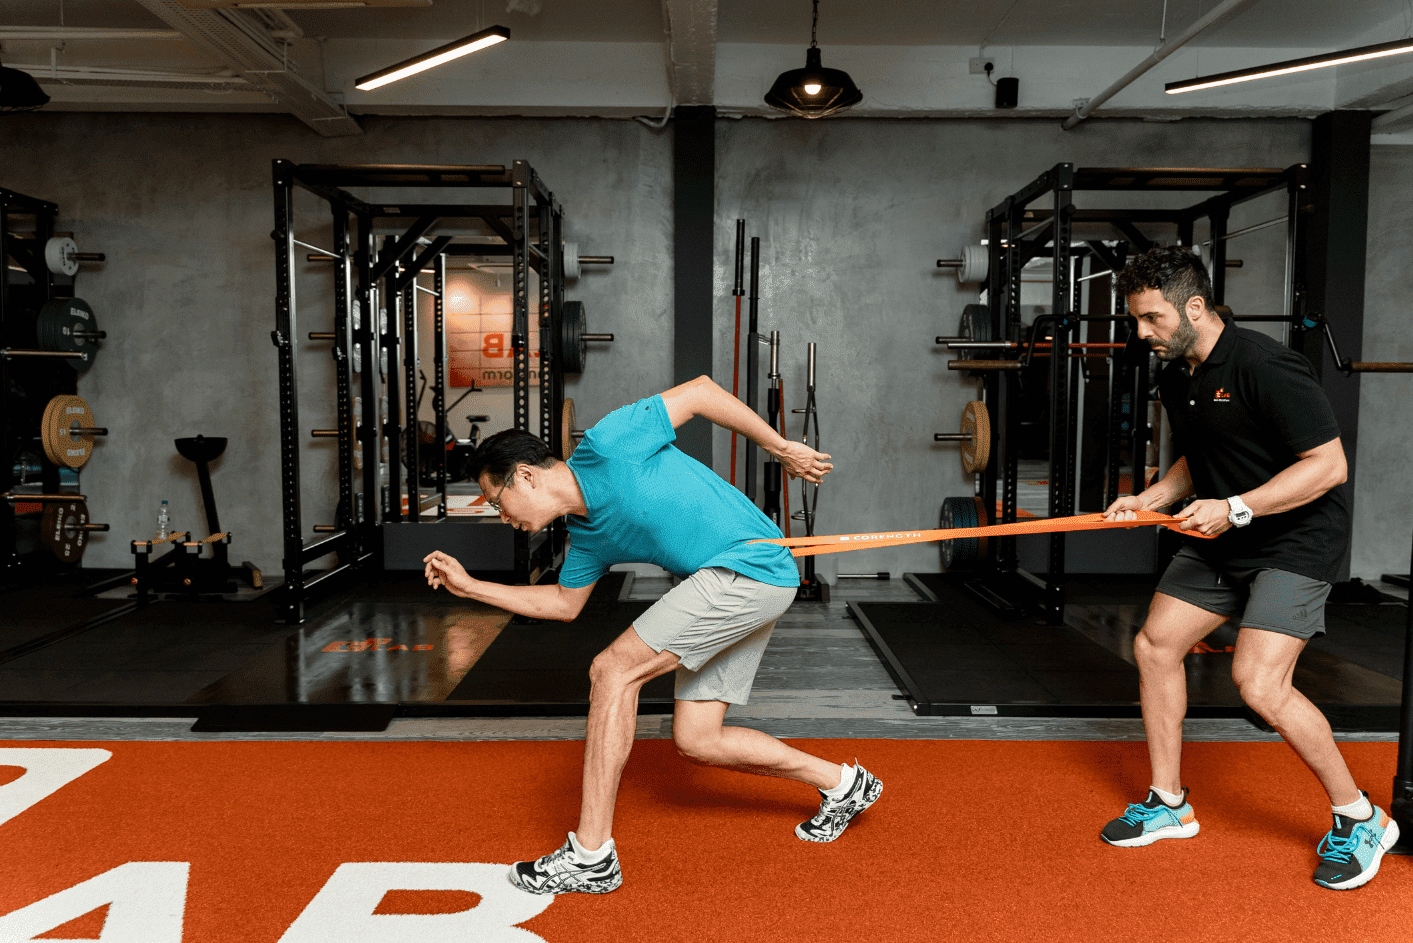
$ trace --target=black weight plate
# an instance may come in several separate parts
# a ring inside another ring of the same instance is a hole
[[[586,317],[584,304],[579,301],[565,301],[562,312],[561,353],[564,372],[570,374],[581,374],[584,369],[587,349],[584,337],[586,330]]]
[[[970,304],[964,307],[958,334],[968,341],[987,342],[991,340],[991,319],[989,306],[980,304]],[[997,355],[992,351],[963,348],[958,357],[963,360],[980,359],[994,359]],[[973,371],[967,371],[963,374],[970,378],[982,377],[986,374]]]
[[[83,370],[90,366],[98,347],[96,341],[73,336],[78,333],[97,332],[96,318],[90,306],[80,298],[50,300],[42,307],[37,318],[36,329],[37,339],[41,349],[53,351],[81,353],[85,355],[82,359],[76,358],[64,361],[77,370]]]
[[[944,529],[959,528],[972,528],[978,526],[976,500],[972,497],[947,497],[941,507],[939,527]],[[941,561],[945,570],[955,570],[970,567],[978,558],[979,538],[956,538],[940,542]]]
[[[62,563],[76,563],[81,559],[86,548],[89,533],[83,526],[90,522],[86,503],[82,501],[47,504],[41,520],[41,542],[44,548]]]
[[[35,327],[35,334],[38,347],[42,350],[58,350],[57,323],[63,316],[64,301],[60,300],[49,300],[41,307],[36,318]]]

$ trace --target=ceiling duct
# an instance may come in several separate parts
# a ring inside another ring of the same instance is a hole
[[[194,9],[179,0],[138,0],[144,7],[236,71],[248,83],[247,88],[267,95],[320,134],[326,136],[343,136],[363,133],[362,129],[343,107],[335,102],[322,90],[297,74],[297,65],[288,58],[285,46],[269,31],[267,19],[239,9]]]

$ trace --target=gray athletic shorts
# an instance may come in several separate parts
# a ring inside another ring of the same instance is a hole
[[[632,625],[641,639],[657,652],[670,651],[680,657],[675,683],[675,699],[746,704],[757,668],[775,624],[796,597],[796,588],[768,585],[722,567],[708,567],[696,572],[666,593]]]
[[[1193,548],[1185,547],[1178,552],[1160,580],[1157,591],[1181,600],[1218,615],[1240,616],[1239,626],[1265,630],[1305,639],[1325,634],[1324,605],[1331,588],[1329,583],[1274,568],[1218,568],[1207,562]]]

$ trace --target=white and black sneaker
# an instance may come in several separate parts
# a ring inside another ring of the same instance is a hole
[[[795,833],[802,840],[814,842],[832,842],[840,836],[852,819],[876,802],[882,791],[881,781],[856,763],[853,783],[842,798],[834,799],[821,790],[822,800],[820,810],[813,818],[796,826]]]
[[[510,883],[525,891],[536,894],[582,893],[603,894],[616,890],[622,883],[622,874],[615,848],[611,847],[606,857],[596,863],[581,863],[573,843],[574,835],[570,832],[570,837],[561,848],[534,861],[518,862],[511,866],[508,876]]]

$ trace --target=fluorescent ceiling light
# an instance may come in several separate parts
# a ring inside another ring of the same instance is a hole
[[[1249,69],[1229,72],[1178,82],[1167,83],[1164,90],[1168,94],[1176,94],[1222,86],[1271,77],[1413,52],[1413,39],[1404,39],[1392,42],[1355,48],[1323,55],[1284,61]]]
[[[358,79],[355,83],[356,88],[362,90],[372,90],[507,40],[511,32],[505,27],[493,26],[484,30]]]

